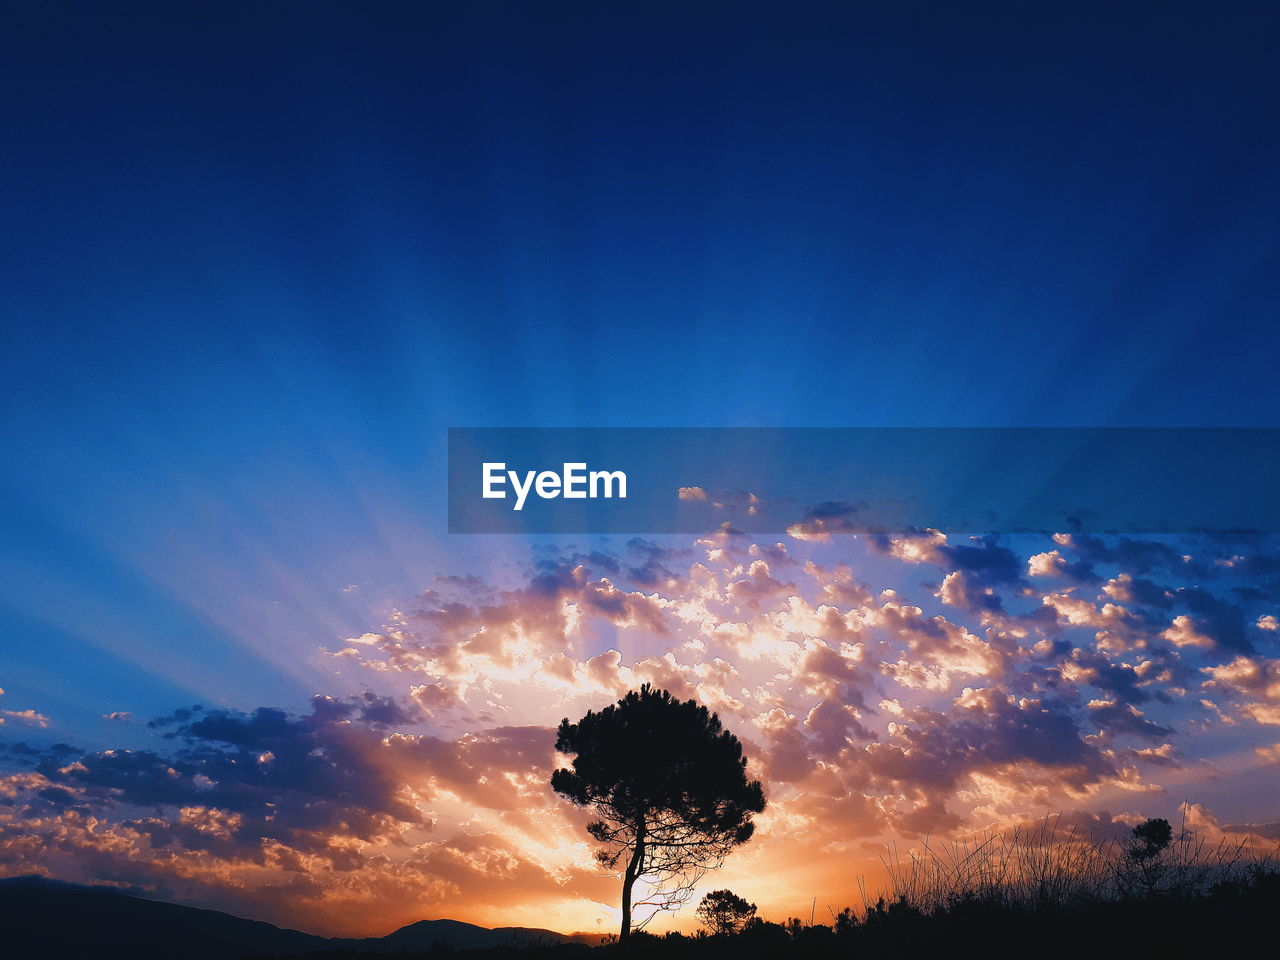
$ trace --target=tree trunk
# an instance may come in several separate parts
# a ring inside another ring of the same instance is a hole
[[[636,832],[635,848],[624,872],[621,908],[621,926],[619,938],[620,943],[625,942],[629,937],[631,930],[632,896],[632,888],[641,868],[643,862],[645,847],[643,822]]]

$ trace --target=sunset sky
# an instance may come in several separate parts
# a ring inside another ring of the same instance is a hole
[[[104,883],[321,933],[378,934],[423,917],[610,932],[620,885],[593,863],[582,814],[549,791],[555,726],[648,681],[707,704],[740,738],[770,801],[754,839],[705,884],[735,889],[773,919],[856,903],[858,875],[877,885],[885,844],[970,834],[1060,813],[1103,837],[1186,803],[1200,835],[1280,835],[1280,540],[1272,536],[896,535],[511,536],[447,534],[445,431],[463,426],[1278,426],[1280,99],[1272,34],[1243,3],[1202,22],[1176,4],[1151,13],[960,11],[803,4],[768,14],[715,5],[482,4],[360,11],[319,3],[193,12],[138,5],[136,14],[32,5],[10,12],[0,45],[4,393],[0,429],[0,872]]]

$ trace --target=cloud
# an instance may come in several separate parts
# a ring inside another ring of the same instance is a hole
[[[1280,743],[1268,745],[1255,748],[1256,754],[1265,762],[1269,764],[1280,764]]]
[[[1029,589],[1021,574],[1029,563],[1000,543],[995,536],[971,537],[969,543],[951,544],[946,534],[930,529],[923,534],[872,537],[870,541],[874,549],[909,564],[930,564],[942,570],[947,574],[935,594],[943,603],[975,613],[1002,614],[1005,606],[1001,590],[1023,591]]]
[[[869,746],[872,770],[888,779],[919,785],[954,787],[964,776],[972,772],[1019,765],[1057,772],[1064,784],[1080,789],[1116,772],[1100,751],[1085,741],[1067,709],[1053,702],[1014,698],[991,688],[965,688],[945,712],[918,707],[907,714],[908,723],[894,723],[890,742]]]
[[[1109,736],[1129,735],[1151,740],[1161,740],[1174,732],[1172,728],[1159,725],[1147,719],[1142,712],[1131,704],[1123,704],[1113,700],[1093,700],[1088,704],[1089,720]]]
[[[1058,546],[1070,549],[1082,561],[1091,565],[1098,564],[1118,565],[1131,574],[1147,574],[1153,570],[1175,568],[1183,564],[1185,555],[1165,541],[1136,539],[1127,537],[1108,538],[1078,534],[1056,534],[1053,539]]]
[[[1242,715],[1258,724],[1267,726],[1280,725],[1280,659],[1242,656],[1238,656],[1225,665],[1202,667],[1202,672],[1210,677],[1202,684],[1206,690],[1222,692],[1237,702]]]
[[[23,710],[0,710],[0,725],[10,721],[46,729],[51,724],[48,717],[32,709]]]
[[[805,508],[803,519],[788,527],[787,532],[793,539],[824,542],[833,534],[851,533],[858,534],[880,529],[870,518],[870,505],[865,502],[850,503],[846,502],[828,501]]]
[[[1179,616],[1174,622],[1183,621],[1189,634],[1199,638],[1205,638],[1210,645],[1234,651],[1251,652],[1254,648],[1245,631],[1245,619],[1242,610],[1237,606],[1213,594],[1201,587],[1178,587],[1175,593],[1176,601],[1185,606],[1193,616]]]
[[[1086,560],[1068,561],[1057,548],[1032,555],[1027,562],[1027,575],[1032,577],[1057,578],[1080,583],[1094,583],[1097,578],[1091,563]]]
[[[973,612],[999,613],[1004,611],[1003,600],[993,587],[977,587],[963,571],[958,570],[947,574],[935,595],[945,604]]]

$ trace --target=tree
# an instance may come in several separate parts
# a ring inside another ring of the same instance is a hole
[[[589,808],[599,817],[587,825],[588,833],[603,846],[596,856],[611,871],[623,860],[620,941],[631,934],[633,906],[672,911],[686,900],[705,871],[719,866],[733,848],[748,841],[754,832],[753,815],[764,810],[765,800],[760,781],[747,781],[741,742],[721,725],[718,717],[693,700],[681,701],[647,683],[599,712],[589,711],[576,725],[564,718],[558,729],[557,750],[574,758],[570,769],[556,769],[550,781],[554,790],[576,804]],[[632,904],[633,886],[643,877],[649,891],[642,901]]]
[[[1151,818],[1132,828],[1132,840],[1128,850],[1130,857],[1137,860],[1149,860],[1168,848],[1172,840],[1172,830],[1170,822],[1163,818]]]
[[[696,911],[696,916],[712,934],[733,934],[739,932],[756,914],[757,906],[726,889],[713,891],[704,896]]]
[[[1131,836],[1124,845],[1125,853],[1132,869],[1125,871],[1128,886],[1137,885],[1146,896],[1153,896],[1158,893],[1162,882],[1168,872],[1164,856],[1172,841],[1172,827],[1168,820],[1161,818],[1151,818],[1133,828]]]

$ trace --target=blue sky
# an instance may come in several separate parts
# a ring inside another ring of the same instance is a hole
[[[637,5],[484,3],[403,7],[291,4],[196,11],[170,5],[10,11],[0,54],[6,133],[0,156],[0,262],[4,262],[0,578],[0,682],[7,707],[37,706],[56,723],[30,737],[102,746],[118,733],[98,717],[112,709],[157,716],[185,703],[297,706],[333,680],[305,652],[376,626],[434,573],[509,572],[528,562],[527,544],[446,536],[444,443],[448,426],[1279,425],[1276,222],[1280,222],[1280,78],[1274,66],[1274,14],[1254,5],[1075,6],[1053,13],[1014,4],[949,11],[941,5]]]
[[[229,645],[225,626],[195,615],[177,594],[250,596],[268,558],[324,592],[365,569],[394,595],[443,552],[443,441],[448,425],[1273,425],[1280,421],[1274,377],[1278,184],[1277,85],[1265,33],[1244,6],[1203,21],[1174,6],[1159,14],[1077,12],[1057,18],[1004,7],[982,17],[920,8],[894,14],[818,4],[783,15],[734,6],[602,11],[591,6],[386,9],[357,17],[336,7],[281,5],[262,11],[17,12],[3,61],[10,134],[3,158],[6,280],[3,490],[13,518],[0,547],[14,573],[1,593],[7,685],[44,675],[46,691],[78,698],[94,677],[148,684],[112,652],[175,648],[205,669],[253,673],[253,654]],[[296,629],[331,629],[305,588],[285,601]],[[335,610],[349,630],[366,611]],[[156,586],[147,566],[164,568],[170,587]]]

